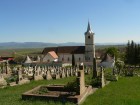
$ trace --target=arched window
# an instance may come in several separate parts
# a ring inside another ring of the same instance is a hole
[[[48,62],[50,62],[49,58],[47,61]]]
[[[90,36],[87,37],[90,39]]]

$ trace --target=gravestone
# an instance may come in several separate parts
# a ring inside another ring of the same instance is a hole
[[[6,86],[7,84],[7,83],[2,74],[0,74],[0,88],[2,88]]]
[[[77,94],[80,95],[84,92],[86,88],[85,85],[84,71],[84,67],[85,66],[81,65],[80,64],[78,72],[78,76],[76,80],[77,80],[77,84],[78,84],[77,88],[78,88]]]
[[[61,73],[61,78],[65,78],[66,77],[65,73],[65,69],[63,67]]]
[[[43,80],[42,72],[41,71],[40,66],[37,67],[37,69],[35,65],[34,72],[34,76],[33,74],[34,80]]]
[[[27,79],[29,78],[23,78],[22,73],[22,72],[21,68],[18,68],[17,73],[17,77],[16,84],[22,85],[23,84],[31,82],[30,81],[30,80]]]
[[[104,70],[102,66],[101,68],[101,87],[103,88],[105,85],[105,81],[104,74]]]
[[[69,77],[69,69],[66,69],[66,77]]]
[[[50,70],[47,70],[46,73],[46,79],[48,80],[52,79],[51,73]]]

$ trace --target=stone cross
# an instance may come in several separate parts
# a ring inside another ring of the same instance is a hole
[[[79,66],[78,76],[76,80],[77,80],[77,84],[78,84],[77,88],[78,88],[77,94],[80,95],[84,92],[86,88],[85,85],[84,71],[84,66],[82,65]]]

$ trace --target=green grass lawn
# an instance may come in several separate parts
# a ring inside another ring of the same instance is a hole
[[[27,101],[23,101],[21,98],[21,94],[39,85],[55,84],[65,84],[69,81],[71,81],[75,79],[75,77],[70,77],[68,78],[61,79],[55,80],[51,80],[49,81],[45,80],[35,81],[31,81],[31,83],[17,86],[13,87],[9,87],[2,89],[0,89],[0,105],[62,105],[62,103],[60,102],[49,102],[36,100],[32,101],[32,100]],[[66,105],[72,105],[72,103],[66,103]]]
[[[123,77],[118,80],[120,81],[115,82],[111,82],[110,84],[106,86],[102,89],[98,89],[95,93],[89,96],[82,105],[140,105],[140,78],[138,77]],[[46,80],[36,81],[32,81],[31,83],[13,87],[8,87],[4,89],[0,89],[0,105],[62,105],[62,103],[60,102],[52,102],[40,101],[36,100],[32,101],[31,100],[25,101],[21,100],[21,94],[39,85],[56,84],[66,84],[66,83],[75,79],[75,77],[68,77],[70,78],[66,78],[57,80],[52,80],[48,81]],[[64,105],[72,105],[72,103],[67,103]]]
[[[138,77],[123,77],[118,80],[120,81],[115,82],[111,82],[110,84],[106,86],[102,89],[97,90],[96,92],[88,97],[87,98],[83,104],[81,105],[140,105],[140,78]]]

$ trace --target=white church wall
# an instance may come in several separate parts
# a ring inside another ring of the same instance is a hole
[[[74,54],[75,62],[77,63],[84,62],[85,58],[84,60],[85,57],[85,54]]]
[[[101,66],[102,66],[106,68],[113,68],[115,63],[116,62],[102,62],[98,65]]]
[[[58,56],[58,61],[71,63],[72,61],[72,54],[58,54],[59,58]]]

